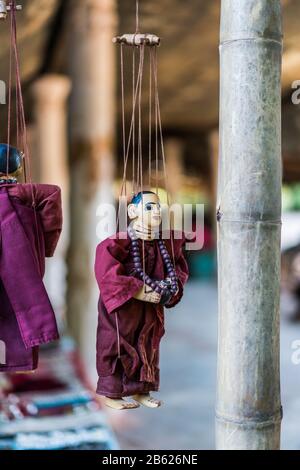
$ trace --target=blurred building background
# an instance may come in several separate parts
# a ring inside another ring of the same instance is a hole
[[[93,385],[96,379],[95,348],[98,291],[93,274],[95,248],[100,239],[95,232],[100,219],[99,205],[117,200],[123,169],[119,48],[111,42],[116,33],[133,32],[135,27],[135,0],[22,0],[23,10],[18,13],[18,33],[22,76],[34,178],[38,182],[58,184],[62,189],[65,219],[64,231],[55,258],[48,261],[46,283],[62,329],[76,340],[89,381]],[[200,253],[190,255],[191,281],[181,305],[167,319],[167,333],[162,352],[162,397],[166,404],[160,411],[141,410],[131,413],[108,413],[122,448],[213,448],[217,297],[216,286],[214,228],[218,157],[218,113],[219,71],[218,48],[220,2],[204,0],[141,0],[141,27],[143,31],[156,33],[163,39],[159,52],[159,82],[169,183],[172,199],[180,203],[205,203],[205,247]],[[300,369],[292,361],[292,343],[300,337],[300,226],[300,106],[292,103],[293,83],[300,78],[300,34],[299,30],[300,4],[298,0],[283,0],[284,42],[282,87],[284,188],[283,193],[283,252],[282,315],[283,399],[286,412],[283,443],[286,448],[300,448],[300,440],[297,436],[297,418],[300,414]],[[9,21],[0,23],[0,79],[7,82],[9,63]],[[1,140],[6,141],[7,107],[2,105],[0,110]],[[145,89],[142,113],[148,113],[148,103]],[[126,90],[127,104],[131,98],[130,85]],[[129,104],[125,111],[129,123],[131,109]]]

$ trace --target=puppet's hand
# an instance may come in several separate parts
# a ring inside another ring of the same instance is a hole
[[[159,303],[161,299],[161,295],[155,292],[151,289],[147,287],[148,291],[147,289],[145,293],[145,287],[143,286],[134,296],[135,299],[138,300],[151,303],[158,304],[160,304]]]
[[[179,287],[178,286],[176,293],[173,294],[173,297],[176,297],[178,295],[179,291]],[[171,283],[172,282],[171,278],[167,277],[166,280],[167,281]]]

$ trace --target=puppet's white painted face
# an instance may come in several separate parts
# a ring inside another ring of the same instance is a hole
[[[130,219],[135,221],[138,225],[143,226],[149,229],[155,229],[159,227],[162,221],[161,214],[161,208],[160,201],[157,195],[152,193],[150,194],[143,194],[142,200],[137,204],[130,204],[128,207],[128,214]]]

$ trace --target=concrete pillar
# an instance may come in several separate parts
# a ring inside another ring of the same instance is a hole
[[[213,207],[217,206],[216,205],[217,191],[218,176],[219,156],[219,129],[215,129],[209,133],[209,139],[210,158],[211,178],[211,187],[212,191],[211,195],[212,197]]]
[[[69,240],[69,184],[67,130],[67,101],[71,87],[70,80],[66,77],[58,75],[46,75],[33,83],[32,90],[34,101],[35,127],[34,132],[35,165],[36,171],[38,166],[39,179],[41,183],[58,185],[62,192],[62,197],[64,220],[63,230],[54,258],[47,260],[45,282],[51,299],[56,311],[61,314],[65,311],[66,275],[66,256]]]
[[[69,70],[73,85],[70,105],[71,115],[71,159],[70,163],[71,181],[71,240],[68,258],[68,319],[71,331],[78,342],[85,362],[93,373],[95,372],[95,353],[98,289],[94,276],[94,262],[96,245],[101,241],[96,234],[97,224],[97,210],[107,204],[114,204],[113,185],[115,158],[114,154],[116,101],[116,47],[111,41],[116,32],[116,15],[115,0],[87,0],[83,2],[72,0],[70,4]]]
[[[281,404],[280,399],[279,346],[280,244],[281,222],[281,66],[282,44],[280,0],[222,0],[221,33],[220,162],[220,174],[217,206],[218,211],[219,317],[218,374],[216,441],[217,449],[250,450],[274,450],[280,447]]]

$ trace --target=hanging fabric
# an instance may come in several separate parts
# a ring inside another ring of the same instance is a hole
[[[42,280],[45,272],[45,257],[53,256],[62,228],[61,194],[59,188],[53,185],[33,184],[32,180],[21,81],[19,57],[17,42],[16,1],[11,0],[7,3],[10,28],[10,57],[9,64],[8,97],[7,143],[0,145],[0,303],[1,307],[0,324],[0,343],[5,345],[5,360],[1,361],[0,372],[19,372],[36,370],[38,363],[38,347],[58,339],[58,331],[54,312]],[[12,109],[14,88],[16,105],[14,122]],[[20,178],[20,169],[23,169],[23,182],[17,182]],[[16,147],[11,146],[14,141]]]
[[[10,155],[9,150],[12,140],[12,136],[13,124],[15,124],[16,142],[16,146],[22,156],[22,164],[25,184],[26,182],[32,183],[32,178],[31,171],[29,150],[27,138],[27,132],[24,107],[20,71],[20,65],[17,41],[17,26],[16,13],[17,9],[16,0],[10,0],[9,5],[10,38],[9,71],[8,94],[8,109],[7,132],[7,175],[8,177]],[[15,113],[15,122],[13,123],[12,101],[13,89],[15,86],[15,100],[16,104]],[[33,204],[34,202],[34,194],[33,196]]]

